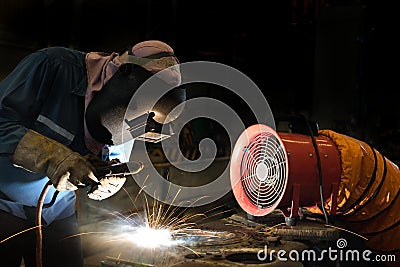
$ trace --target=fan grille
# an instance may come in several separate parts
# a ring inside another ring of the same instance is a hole
[[[276,136],[269,132],[261,132],[252,139],[249,145],[245,147],[240,167],[240,180],[243,190],[251,203],[261,209],[270,208],[275,205],[280,201],[286,187],[287,175],[287,162],[286,153],[284,147]]]

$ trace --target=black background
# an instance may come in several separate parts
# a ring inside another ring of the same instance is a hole
[[[398,68],[397,13],[391,1],[335,1],[311,0],[259,1],[253,0],[243,1],[141,0],[14,0],[0,2],[0,79],[6,76],[23,56],[39,48],[57,45],[66,46],[89,52],[94,51],[117,52],[146,39],[158,39],[171,44],[181,62],[200,60],[214,61],[227,64],[238,69],[250,77],[264,93],[275,116],[279,117],[294,114],[304,114],[317,122],[321,128],[330,128],[363,140],[372,144],[393,160],[400,159],[399,152],[400,110],[398,106]],[[228,103],[240,111],[242,104],[234,98]],[[209,89],[210,94],[217,98],[226,94]]]

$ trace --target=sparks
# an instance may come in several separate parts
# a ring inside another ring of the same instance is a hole
[[[191,206],[181,207],[180,203],[173,205],[166,204],[158,200],[155,196],[150,196],[146,194],[141,190],[133,197],[124,187],[121,188],[125,192],[131,201],[133,209],[122,212],[114,211],[107,213],[112,216],[106,218],[96,225],[96,231],[84,232],[73,236],[91,236],[96,234],[96,241],[89,243],[96,249],[107,251],[105,256],[119,266],[126,263],[130,266],[171,266],[179,260],[176,256],[181,250],[190,251],[191,254],[199,255],[202,253],[195,250],[198,245],[221,241],[231,237],[229,233],[223,232],[202,230],[198,227],[203,223],[230,211],[221,206],[211,208],[199,213],[198,209],[190,210]]]
[[[180,249],[188,250],[192,253],[198,254],[195,250],[196,244],[204,242],[204,243],[221,238],[222,233],[215,232],[198,229],[199,224],[221,214],[228,212],[229,210],[218,211],[221,207],[215,207],[199,213],[198,210],[191,210],[198,199],[192,201],[188,207],[186,202],[184,207],[179,203],[174,203],[180,191],[173,195],[168,190],[167,195],[173,198],[172,204],[167,204],[161,201],[157,200],[156,191],[152,197],[142,190],[145,186],[146,178],[135,196],[131,195],[123,186],[122,189],[130,199],[132,205],[132,209],[123,212],[115,211],[108,213],[112,216],[102,222],[103,231],[83,233],[79,235],[98,233],[104,235],[104,243],[113,243],[118,242],[117,252],[118,254],[118,260],[124,253],[124,260],[139,263],[153,264],[157,262],[161,266],[165,266],[166,262],[174,261],[176,259],[170,255]]]

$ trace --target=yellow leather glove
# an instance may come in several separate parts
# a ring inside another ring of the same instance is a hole
[[[45,174],[51,181],[57,191],[73,190],[88,185],[97,184],[98,180],[94,174],[95,170],[91,163],[84,157],[70,149],[66,146],[33,130],[28,130],[28,131],[19,142],[13,156],[13,164],[18,167],[20,167],[32,172]]]

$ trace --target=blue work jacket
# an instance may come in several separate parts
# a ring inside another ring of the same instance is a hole
[[[41,193],[49,179],[45,174],[38,174],[13,166],[12,161],[12,156],[19,141],[30,128],[65,145],[82,155],[89,153],[84,142],[84,129],[83,125],[84,113],[84,101],[86,90],[88,84],[85,60],[86,53],[63,47],[52,47],[37,51],[25,57],[16,67],[0,84],[0,209],[21,218],[32,218],[31,210],[36,206]],[[53,205],[43,209],[42,214],[44,221],[48,224],[57,219],[61,219],[74,214],[76,197],[74,191],[65,191],[59,193]],[[45,204],[51,202],[56,188],[51,187],[45,198]]]

